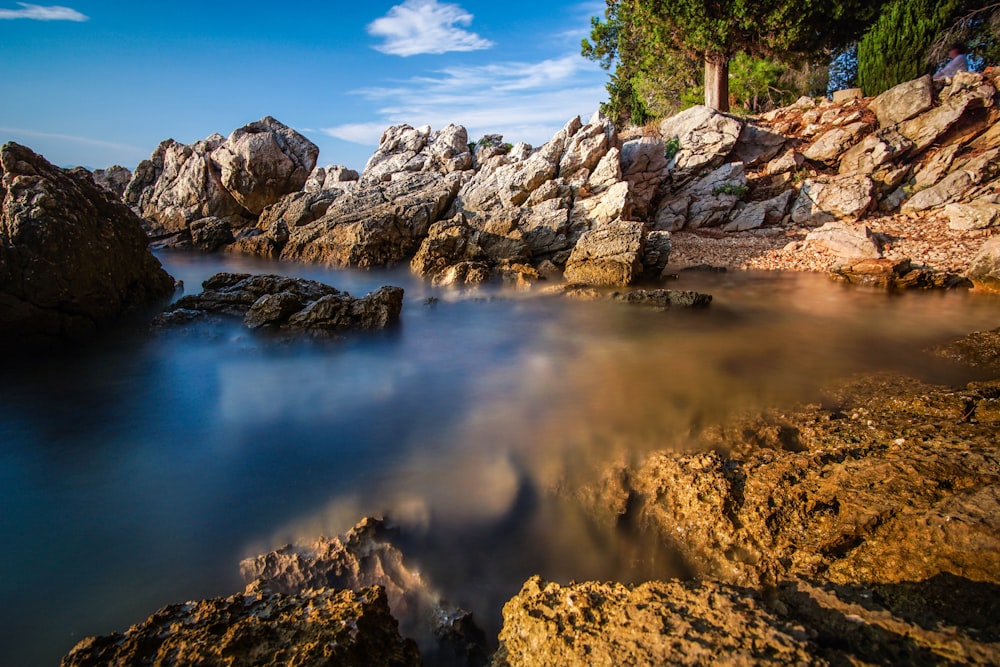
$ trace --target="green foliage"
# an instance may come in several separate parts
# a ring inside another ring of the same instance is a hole
[[[665,142],[665,147],[664,154],[668,162],[674,158],[679,151],[681,147],[680,141],[678,137],[673,137]]]
[[[753,57],[740,52],[730,61],[730,77],[729,88],[731,97],[735,99],[737,107],[749,113],[758,113],[792,100],[795,92],[780,87],[784,75],[789,68],[781,63],[771,59]]]
[[[775,84],[774,62],[759,59],[822,53],[829,46],[842,45],[856,38],[876,15],[882,0],[672,0],[607,0],[604,20],[593,18],[590,39],[582,42],[582,54],[614,72],[608,86],[610,98],[605,110],[619,125],[624,119],[640,125],[652,115],[666,115],[693,102],[691,91],[703,81],[698,64],[712,63],[713,72],[726,73],[731,58],[742,52],[749,58],[735,80],[741,88],[736,93],[748,108],[759,107],[785,89]],[[722,89],[705,91],[724,108],[728,108],[728,76],[715,77]]]
[[[739,185],[729,183],[713,188],[713,194],[716,195],[723,194],[736,196],[739,199],[743,199],[746,195],[748,191],[748,186],[744,185]]]
[[[858,83],[866,95],[876,95],[900,83],[914,79],[929,72],[925,54],[937,35],[946,27],[950,19],[960,8],[961,0],[891,0],[858,44]]]

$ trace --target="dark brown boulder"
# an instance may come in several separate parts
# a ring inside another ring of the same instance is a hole
[[[139,218],[126,206],[95,184],[87,172],[70,172],[54,166],[27,148],[12,142],[0,147],[0,340],[37,347],[60,342],[86,340],[127,311],[171,295],[175,283],[149,251]]]

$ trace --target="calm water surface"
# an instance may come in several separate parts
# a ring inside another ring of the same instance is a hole
[[[125,629],[165,604],[239,591],[238,560],[286,543],[344,531],[365,514],[387,513],[401,523],[423,570],[451,600],[472,609],[495,636],[500,606],[533,573],[557,579],[662,576],[672,573],[668,558],[637,571],[627,549],[587,527],[572,511],[552,501],[551,489],[588,480],[597,464],[683,443],[698,429],[746,408],[814,397],[827,381],[866,370],[902,371],[930,381],[961,382],[975,376],[921,353],[926,346],[978,329],[1000,327],[1000,299],[960,292],[895,295],[841,287],[818,275],[684,274],[672,287],[710,292],[716,299],[708,311],[659,313],[612,304],[573,302],[493,288],[471,293],[432,289],[402,271],[361,273],[227,257],[161,254],[165,267],[194,293],[203,279],[220,270],[280,273],[318,279],[358,296],[386,283],[407,288],[401,326],[393,331],[323,343],[261,339],[232,325],[148,333],[141,327],[86,353],[25,363],[12,360],[0,374],[0,586],[0,664],[52,665],[82,637]]]

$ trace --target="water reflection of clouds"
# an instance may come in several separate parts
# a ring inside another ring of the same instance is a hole
[[[368,364],[360,368],[349,360],[325,360],[311,357],[292,359],[262,359],[227,363],[219,367],[218,415],[226,421],[249,424],[276,421],[311,421],[342,418],[354,414],[360,409],[391,400],[398,391],[402,377],[408,374],[406,366],[381,364],[377,366]]]

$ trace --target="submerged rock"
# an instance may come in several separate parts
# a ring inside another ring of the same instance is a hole
[[[653,290],[634,290],[622,293],[617,291],[611,295],[611,299],[625,303],[665,310],[673,308],[691,308],[706,307],[712,302],[712,296],[692,291],[660,289]]]
[[[941,357],[950,359],[969,366],[986,368],[1000,372],[1000,328],[987,331],[978,331],[948,343],[933,348],[932,352]]]
[[[403,288],[385,286],[362,298],[355,298],[330,286],[314,281],[279,276],[221,273],[213,276],[203,283],[203,293],[183,297],[173,304],[153,322],[158,326],[183,324],[206,315],[219,315],[242,318],[248,328],[282,332],[334,333],[349,330],[365,330],[382,329],[397,322],[402,308]]]
[[[825,398],[824,404],[804,406],[793,411],[749,417],[730,426],[708,428],[699,438],[703,452],[686,454],[659,452],[626,472],[617,471],[595,488],[580,490],[580,498],[603,524],[625,525],[658,536],[692,574],[756,586],[792,576],[819,577],[838,584],[919,582],[943,573],[972,580],[1000,584],[1000,445],[995,436],[1000,424],[1000,381],[973,384],[961,389],[928,386],[903,378],[874,378],[850,385]]]
[[[9,143],[0,148],[0,340],[30,347],[93,338],[100,329],[128,312],[169,296],[175,287],[173,281],[150,252],[139,219],[128,208],[94,184],[88,172],[63,171],[22,145]]]
[[[61,667],[94,667],[110,665],[213,665],[236,667],[255,667],[295,665],[303,667],[350,666],[410,667],[421,664],[416,645],[400,636],[396,622],[390,614],[385,590],[374,586],[356,591],[315,589],[293,595],[248,592],[227,597],[167,606],[125,632],[84,639],[63,658]]]

